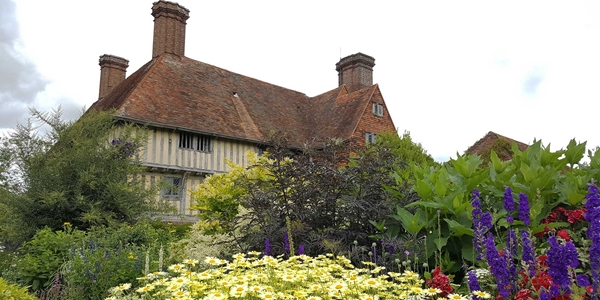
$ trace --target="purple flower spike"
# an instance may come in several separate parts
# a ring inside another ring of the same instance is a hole
[[[527,195],[521,192],[519,195],[519,203],[518,207],[519,213],[519,218],[524,224],[528,226],[531,224],[530,217],[530,210],[529,203]]]
[[[271,250],[271,246],[269,238],[266,238],[265,241],[265,250],[264,255],[266,256],[270,256],[272,255]]]
[[[586,195],[587,201],[585,205],[586,209],[585,219],[591,224],[586,231],[586,234],[589,240],[591,240],[591,245],[589,249],[589,257],[592,283],[591,285],[593,290],[592,295],[597,295],[600,291],[599,287],[600,283],[600,196],[598,193],[598,187],[592,184],[588,184],[588,194]]]
[[[298,255],[302,255],[306,253],[305,252],[304,245],[302,244],[300,244],[298,250]]]
[[[472,218],[474,225],[474,236],[473,241],[477,255],[477,259],[481,259],[483,254],[483,250],[485,242],[485,235],[488,230],[492,228],[492,218],[490,212],[482,213],[482,208],[479,191],[476,189],[474,189],[472,195]]]
[[[290,247],[289,238],[287,233],[285,233],[284,236],[284,244],[285,250],[287,255],[289,256],[290,252]]]

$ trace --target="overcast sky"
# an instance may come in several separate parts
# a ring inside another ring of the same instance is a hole
[[[337,84],[336,62],[344,56],[360,52],[375,57],[374,82],[378,83],[396,126],[400,132],[407,131],[438,161],[445,161],[467,149],[490,130],[528,144],[538,138],[555,149],[564,148],[570,139],[585,141],[592,147],[600,145],[598,120],[600,96],[600,2],[568,1],[283,1],[203,1],[179,0],[190,12],[186,34],[186,56],[238,73],[314,96],[335,88]],[[30,107],[46,110],[62,106],[67,118],[75,118],[83,106],[88,107],[97,99],[100,70],[97,61],[101,54],[113,54],[130,60],[129,75],[151,59],[153,22],[151,14],[152,0],[107,0],[97,1],[53,0],[0,0],[0,128],[11,128],[18,122],[25,122]]]

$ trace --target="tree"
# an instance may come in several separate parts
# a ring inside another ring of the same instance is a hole
[[[94,225],[103,225],[119,222],[134,222],[152,212],[161,210],[154,199],[156,191],[143,186],[142,180],[136,180],[143,169],[139,160],[139,153],[147,139],[144,129],[134,125],[116,121],[111,112],[88,111],[75,122],[68,122],[61,120],[61,109],[48,113],[32,110],[32,120],[25,125],[18,125],[9,136],[0,153],[10,153],[10,166],[2,171],[5,185],[10,185],[4,190],[11,195],[0,199],[0,205],[7,207],[12,213],[10,221],[3,216],[0,236],[4,239],[11,239],[8,224],[27,224],[27,231],[22,233],[25,238],[31,236],[35,230],[46,226],[56,230],[60,229],[65,221],[80,229],[86,229]],[[45,134],[40,134],[40,125],[48,128]]]
[[[267,237],[270,242],[275,253],[284,253],[284,236],[291,231],[295,245],[303,244],[306,253],[318,254],[327,251],[349,251],[355,240],[362,245],[371,244],[370,237],[380,231],[369,222],[383,220],[395,210],[395,206],[402,200],[397,194],[391,196],[386,186],[409,196],[411,185],[395,186],[396,180],[390,175],[396,170],[403,170],[412,163],[434,162],[418,144],[414,144],[407,133],[401,138],[391,133],[377,138],[377,143],[361,149],[348,149],[348,144],[338,140],[327,140],[322,147],[291,151],[284,136],[276,135],[266,144],[272,145],[261,158],[249,159],[253,163],[247,168],[231,165],[233,172],[211,176],[193,192],[192,197],[208,232],[242,232],[246,235],[232,237],[239,245],[250,245],[251,250],[261,250]],[[244,208],[244,214],[239,214],[239,207]],[[346,153],[353,153],[348,160]]]

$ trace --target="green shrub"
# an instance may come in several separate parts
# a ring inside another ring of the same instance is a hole
[[[20,262],[16,265],[18,281],[22,284],[30,286],[32,290],[37,291],[49,286],[52,282],[54,276],[69,257],[70,251],[74,246],[82,242],[85,237],[85,232],[78,230],[72,230],[70,224],[66,223],[63,231],[53,231],[49,228],[41,229],[34,235],[33,239],[25,243],[20,250],[23,253]]]
[[[27,289],[16,284],[12,284],[8,282],[1,277],[0,278],[0,299],[5,300],[33,300],[38,299],[27,292]]]
[[[107,291],[109,287],[114,286],[122,282],[135,282],[137,278],[142,277],[149,270],[162,269],[162,265],[169,265],[169,244],[179,237],[187,226],[182,226],[152,222],[141,222],[134,225],[124,224],[118,226],[95,228],[89,232],[85,242],[75,246],[70,253],[68,261],[61,270],[61,287],[63,294],[67,295],[72,299],[79,299],[83,297],[90,299],[103,299],[108,296]]]

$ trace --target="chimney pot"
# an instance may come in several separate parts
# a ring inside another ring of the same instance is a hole
[[[153,3],[152,12],[154,19],[153,58],[157,57],[164,53],[169,53],[184,57],[185,43],[185,39],[186,21],[189,17],[189,10],[177,3],[162,0]]]
[[[336,65],[336,69],[338,72],[339,86],[346,85],[350,91],[355,91],[373,85],[373,68],[375,65],[375,59],[372,57],[359,52],[355,54],[342,58]]]
[[[103,98],[107,94],[117,85],[123,81],[126,77],[126,70],[128,66],[129,61],[123,58],[117,56],[105,54],[99,57],[99,64],[101,68],[100,84],[99,93],[99,98]]]

